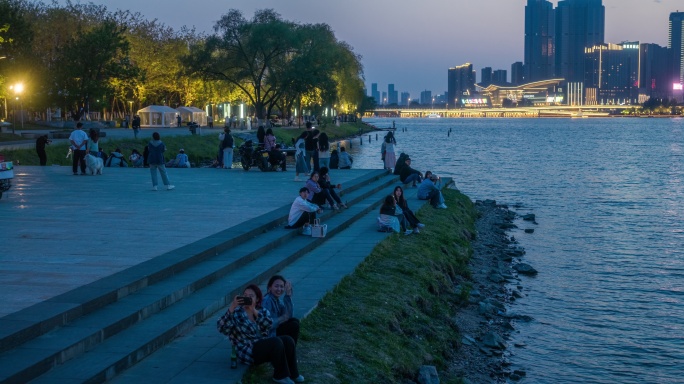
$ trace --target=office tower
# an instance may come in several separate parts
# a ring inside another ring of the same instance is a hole
[[[500,70],[500,69],[494,71],[492,77],[492,84],[503,86],[504,86],[508,84],[507,79],[507,71],[505,70]]]
[[[528,0],[525,9],[525,31],[524,54],[524,65],[525,73],[523,76],[526,82],[550,79],[554,77],[555,57],[555,13],[552,3],[546,0]]]
[[[556,20],[555,27],[555,71],[556,77],[564,78],[568,82],[580,82],[584,79],[585,48],[599,45],[604,43],[605,20],[605,8],[602,4],[602,0],[560,0],[555,11]]]
[[[668,46],[671,51],[673,59],[672,74],[672,83],[684,84],[684,12],[674,12],[670,14],[669,21],[669,27]]]
[[[400,101],[401,101],[400,105],[405,106],[409,106],[410,100],[410,93],[408,92],[402,92]]]
[[[524,76],[524,66],[522,62],[516,62],[511,65],[511,84],[515,86],[520,85],[525,83]]]
[[[633,43],[611,44],[600,44],[585,49],[586,69],[584,83],[587,93],[586,104],[636,104],[638,100],[639,76],[640,76],[639,59],[640,52],[638,42]]]
[[[432,94],[430,90],[425,90],[421,92],[420,97],[420,104],[423,105],[430,105],[432,101]]]
[[[395,88],[394,84],[388,84],[388,91],[387,95],[388,105],[398,104],[398,91],[395,90]]]
[[[448,69],[448,99],[445,103],[459,107],[461,104],[461,99],[465,96],[473,94],[475,89],[475,78],[471,63],[468,63]]]
[[[380,94],[378,90],[378,86],[377,83],[372,83],[371,86],[371,97],[374,98],[377,105],[381,105],[382,104],[382,100],[380,98]]]
[[[481,74],[480,85],[484,87],[488,86],[488,85],[492,84],[492,68],[490,67],[485,67],[481,69]]]
[[[649,98],[657,98],[664,99],[670,97],[672,85],[670,70],[669,52],[668,48],[655,44],[641,44],[641,76],[640,74],[641,82],[640,86],[642,94]]]
[[[381,104],[381,105],[386,106],[388,103],[387,96],[387,92],[382,92],[381,99],[382,99]]]

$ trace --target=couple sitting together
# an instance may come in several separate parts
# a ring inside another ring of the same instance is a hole
[[[228,336],[241,363],[248,365],[256,365],[269,362],[274,368],[273,379],[276,383],[287,384],[300,383],[305,381],[303,376],[299,374],[297,361],[296,350],[300,329],[299,320],[293,316],[292,291],[292,284],[282,276],[276,275],[269,280],[265,297],[257,285],[251,284],[246,287],[242,294],[234,297],[227,311],[217,322],[217,327],[220,332]]]

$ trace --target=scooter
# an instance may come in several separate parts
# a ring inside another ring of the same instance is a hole
[[[13,162],[4,162],[4,157],[0,154],[0,200],[3,193],[11,188],[11,180],[14,176],[13,167]]]

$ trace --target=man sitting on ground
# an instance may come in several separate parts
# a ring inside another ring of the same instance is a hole
[[[268,161],[274,169],[280,167],[282,171],[286,171],[286,155],[282,151],[280,144],[276,144],[274,148],[269,151],[269,157]]]
[[[425,180],[423,180],[418,188],[417,196],[421,200],[430,200],[431,205],[436,208],[446,209],[447,207],[444,202],[443,196],[439,187],[441,183],[441,179],[430,171],[425,172]]]
[[[405,166],[401,169],[400,179],[403,184],[407,184],[412,183],[412,187],[416,187],[416,184],[422,182],[422,173],[419,171],[411,168],[411,161],[410,157],[406,157],[405,162]]]
[[[299,191],[299,195],[292,204],[288,219],[288,225],[284,228],[290,229],[299,228],[303,226],[308,225],[314,221],[316,217],[316,213],[322,212],[321,208],[317,205],[307,201],[309,191],[306,187],[302,187]]]

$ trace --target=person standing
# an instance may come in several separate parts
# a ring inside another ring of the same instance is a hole
[[[234,140],[231,134],[230,128],[226,127],[224,130],[224,137],[222,142],[223,160],[223,169],[232,169]]]
[[[177,127],[181,128],[181,123],[182,121],[180,113],[179,114],[178,113],[176,117],[177,123]]]
[[[157,169],[161,175],[162,180],[168,191],[175,188],[175,186],[170,184],[165,166],[164,153],[166,149],[165,144],[160,140],[160,136],[158,132],[154,132],[152,136],[152,140],[149,142],[147,147],[149,152],[148,161],[150,168],[152,182],[154,191],[158,190],[157,183],[158,185]]]
[[[213,128],[213,117],[211,115],[207,115],[207,124],[209,128]]]
[[[310,171],[306,162],[305,147],[305,140],[309,133],[307,132],[302,132],[299,137],[295,144],[296,151],[295,156],[295,175],[294,182],[302,181],[299,177],[300,173],[306,174]]]
[[[38,137],[36,141],[36,151],[39,157],[41,167],[42,166],[46,166],[47,161],[47,157],[45,147],[51,143],[51,140],[49,140],[47,135],[43,135]]]
[[[132,123],[132,127],[134,134],[134,136],[137,140],[140,127],[140,117],[137,115],[136,114],[133,118]]]
[[[89,131],[89,139],[87,147],[87,154],[90,154],[97,157],[99,153],[99,132],[95,129],[91,128]]]
[[[321,169],[324,167],[329,168],[330,164],[330,147],[327,134],[323,132],[319,135],[317,144],[318,146],[318,162]]]
[[[312,123],[307,121],[306,127],[306,131],[307,135],[305,139],[305,161],[308,168],[306,174],[309,174],[313,169],[311,162],[313,158],[314,152],[317,150],[316,145],[315,136],[318,132],[312,129]]]
[[[395,150],[396,140],[391,130],[385,137],[384,141],[385,143],[385,148],[384,161],[385,163],[384,168],[391,171],[395,166],[396,161]]]
[[[73,175],[78,175],[78,171],[79,165],[81,170],[81,175],[86,175],[86,168],[85,157],[88,140],[88,136],[82,129],[83,124],[80,122],[78,122],[75,129],[70,135],[69,139],[73,153],[73,160],[72,167]]]

